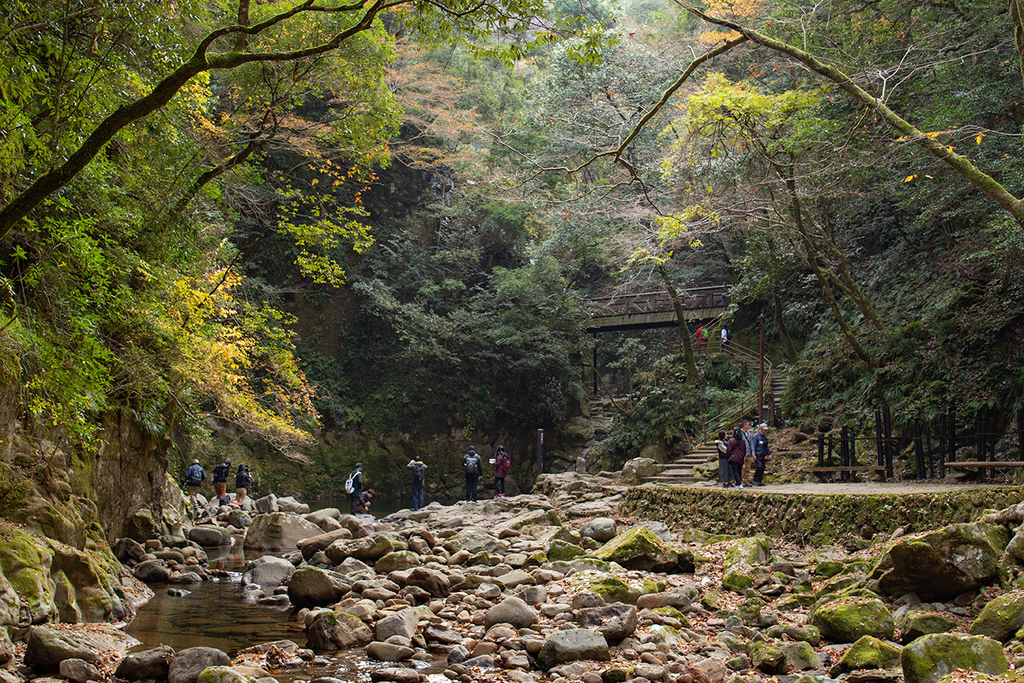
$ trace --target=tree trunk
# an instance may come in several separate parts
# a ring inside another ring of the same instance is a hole
[[[873,360],[871,356],[860,342],[847,322],[838,305],[827,277],[822,271],[817,259],[814,245],[804,228],[801,205],[795,190],[795,181],[791,178],[786,178],[786,184],[790,195],[792,211],[798,232],[804,244],[804,259],[815,275],[842,333],[857,355],[866,363],[873,364]]]
[[[773,295],[774,320],[779,330],[783,344],[785,355],[791,360],[795,361],[798,356],[798,352],[789,332],[783,316],[781,299],[777,291]]]
[[[700,375],[697,367],[696,360],[688,327],[686,321],[685,313],[678,294],[664,265],[659,263],[657,267],[672,302],[682,340],[684,357],[687,373],[693,382],[697,382]]]

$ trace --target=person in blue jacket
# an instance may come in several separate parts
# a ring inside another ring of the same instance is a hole
[[[760,423],[758,432],[754,436],[754,486],[765,486],[763,479],[767,459],[771,452],[766,434],[769,426],[765,423]]]

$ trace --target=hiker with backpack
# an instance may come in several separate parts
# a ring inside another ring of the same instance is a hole
[[[495,462],[495,497],[505,497],[505,479],[511,468],[511,464],[510,459],[503,446],[499,445],[497,450]]]
[[[721,346],[723,351],[726,351],[731,340],[731,332],[724,323],[721,329]]]
[[[763,479],[767,459],[771,452],[767,436],[768,425],[762,422],[759,426],[759,430],[754,437],[754,486],[765,486]]]
[[[464,456],[462,462],[465,471],[466,487],[466,502],[477,502],[477,491],[479,478],[482,474],[482,458],[476,453],[474,445],[470,445],[467,452]]]
[[[236,501],[240,506],[245,502],[247,494],[247,490],[251,483],[252,479],[251,472],[244,464],[240,464],[235,476],[236,492]]]
[[[425,477],[425,470],[427,467],[422,461],[420,457],[417,455],[408,463],[407,468],[412,471],[412,510],[420,510],[423,506],[423,500]]]
[[[196,509],[198,510],[198,496],[201,484],[207,476],[205,471],[197,459],[193,459],[185,474],[185,483],[188,489],[190,498],[191,498]]]
[[[345,490],[351,497],[350,511],[353,515],[357,514],[357,505],[360,501],[360,498],[363,491],[362,466],[362,462],[357,462],[355,468],[351,473],[345,483]]]
[[[214,468],[212,478],[215,489],[215,497],[219,500],[226,495],[226,483],[231,470],[231,461],[229,457],[223,462],[219,464]]]

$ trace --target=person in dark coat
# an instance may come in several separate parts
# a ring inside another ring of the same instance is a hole
[[[736,488],[744,488],[742,480],[742,466],[746,456],[746,449],[742,429],[736,428],[727,445],[727,457],[730,468],[730,478]]]
[[[351,498],[350,507],[350,511],[353,515],[357,514],[357,506],[360,500],[360,497],[363,492],[362,463],[357,461],[356,467],[349,476],[352,482],[352,490],[350,493]]]
[[[476,453],[474,445],[470,445],[467,452],[464,456],[462,462],[465,471],[466,487],[466,502],[477,502],[477,491],[479,478],[482,474],[482,458]]]
[[[229,457],[223,462],[214,467],[212,479],[215,487],[215,495],[218,501],[226,495],[226,484],[231,468],[231,461]]]
[[[196,458],[191,463],[185,474],[185,483],[188,488],[190,497],[198,510],[198,496],[200,487],[207,476],[205,471]]]
[[[412,478],[412,510],[420,510],[423,506],[423,498],[425,479],[425,470],[427,467],[422,461],[420,457],[417,455],[408,463],[407,468],[411,470]]]
[[[754,437],[754,486],[764,486],[763,479],[767,458],[771,452],[767,437],[768,424],[762,422],[759,426],[759,430]]]
[[[247,494],[247,490],[251,483],[252,479],[251,474],[248,469],[243,464],[239,464],[235,477],[236,493],[236,501],[239,505],[243,504],[246,499]]]

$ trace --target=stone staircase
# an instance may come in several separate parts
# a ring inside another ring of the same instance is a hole
[[[714,443],[706,443],[698,446],[686,454],[670,462],[659,465],[660,471],[656,474],[645,479],[643,483],[651,483],[661,485],[684,484],[693,483],[697,479],[692,475],[693,467],[713,461],[717,463],[717,450]]]

